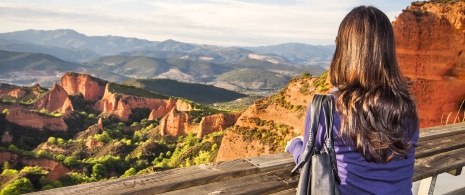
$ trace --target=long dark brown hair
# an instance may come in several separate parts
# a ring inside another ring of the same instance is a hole
[[[353,9],[341,22],[336,40],[336,49],[330,67],[329,73],[331,84],[339,89],[336,93],[336,109],[342,116],[340,135],[351,143],[358,152],[362,153],[366,160],[382,163],[391,161],[394,157],[406,158],[411,145],[410,141],[415,130],[417,130],[418,119],[416,105],[408,90],[410,84],[402,77],[396,58],[394,31],[388,17],[380,10],[371,6],[361,6]]]

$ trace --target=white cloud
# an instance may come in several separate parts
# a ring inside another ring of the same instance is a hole
[[[271,0],[240,1],[236,0],[203,0],[199,1],[177,0],[163,0],[153,1],[131,0],[103,1],[82,0],[74,2],[66,1],[43,1],[24,1],[15,3],[0,1],[0,23],[2,27],[0,31],[5,32],[28,29],[59,29],[63,28],[74,29],[87,35],[113,35],[135,37],[159,41],[170,39],[186,42],[221,45],[269,45],[288,42],[301,42],[313,44],[332,44],[339,24],[346,13],[353,7],[367,1],[361,0],[340,0],[336,1],[302,0],[289,1]],[[375,0],[373,3],[386,4],[386,11],[393,12],[385,1]]]

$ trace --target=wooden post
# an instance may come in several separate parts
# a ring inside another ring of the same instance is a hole
[[[436,183],[437,175],[435,175],[435,176],[424,179],[420,181],[420,185],[418,193],[418,195],[433,195],[434,188]]]

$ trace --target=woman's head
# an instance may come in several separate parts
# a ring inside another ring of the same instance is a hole
[[[389,84],[391,79],[399,76],[399,70],[396,59],[395,46],[395,41],[393,29],[389,19],[383,12],[374,7],[368,6],[369,7],[361,6],[353,9],[341,22],[336,40],[336,48],[330,68],[330,73],[331,83],[335,86],[339,88],[356,86],[368,89]]]
[[[331,83],[340,90],[336,92],[336,109],[342,116],[342,123],[340,133],[344,139],[354,145],[355,149],[363,154],[367,160],[379,162],[387,162],[396,157],[403,158],[407,156],[407,152],[410,147],[410,143],[405,141],[410,140],[417,126],[418,120],[416,106],[408,90],[409,85],[401,76],[396,58],[394,33],[390,21],[384,13],[373,7],[360,6],[353,9],[341,22],[336,40],[336,49],[330,67],[329,75]]]

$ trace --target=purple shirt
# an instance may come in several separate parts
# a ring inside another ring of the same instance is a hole
[[[333,126],[334,146],[337,162],[339,176],[341,179],[341,185],[337,186],[342,194],[412,194],[411,190],[412,184],[412,179],[414,168],[414,155],[419,135],[418,125],[412,125],[414,133],[412,140],[412,146],[408,153],[408,158],[403,159],[395,158],[391,161],[387,163],[380,163],[368,162],[361,154],[356,152],[353,147],[344,144],[339,134],[339,130],[341,125],[341,117],[338,113],[334,113],[334,122]],[[310,113],[311,109],[309,105],[305,120],[305,125],[304,142],[300,139],[293,139],[289,146],[288,150],[293,156],[296,163],[300,162],[300,157],[308,141],[308,136],[311,123]],[[320,116],[316,141],[316,148],[321,149],[325,135],[324,112],[322,108]]]

